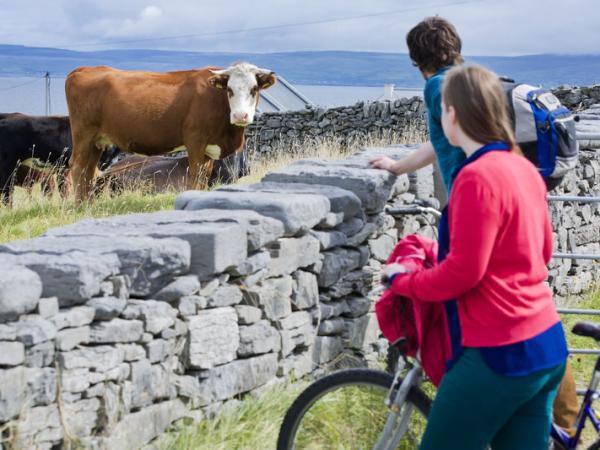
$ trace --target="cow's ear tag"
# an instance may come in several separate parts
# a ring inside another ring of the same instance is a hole
[[[267,73],[265,74],[261,73],[256,75],[257,83],[259,87],[260,90],[266,89],[270,87],[275,84],[277,79],[275,74],[276,73],[272,72],[271,73]]]
[[[215,88],[221,89],[225,89],[227,88],[228,76],[224,75],[215,75],[211,77],[208,80],[209,85]]]

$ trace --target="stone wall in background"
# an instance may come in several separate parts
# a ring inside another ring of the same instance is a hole
[[[360,102],[352,106],[325,109],[317,108],[279,113],[265,113],[257,117],[252,125],[247,127],[247,148],[260,156],[265,156],[288,146],[292,143],[301,143],[309,141],[334,139],[341,147],[367,136],[397,138],[402,134],[408,142],[418,142],[426,133],[425,110],[422,98],[414,97],[382,102]]]

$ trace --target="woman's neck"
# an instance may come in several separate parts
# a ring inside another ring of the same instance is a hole
[[[462,136],[461,143],[460,141],[459,145],[462,149],[466,155],[466,157],[469,157],[478,150],[486,144],[484,144],[476,141],[472,139],[467,136]]]

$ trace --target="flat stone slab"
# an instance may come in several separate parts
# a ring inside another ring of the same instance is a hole
[[[178,196],[175,203],[176,209],[187,210],[199,210],[215,208],[226,210],[252,210],[264,215],[281,221],[284,225],[285,235],[292,236],[300,232],[306,231],[312,228],[324,219],[330,211],[330,201],[322,195],[261,192],[233,192],[215,191],[211,192],[193,191],[187,191]]]
[[[388,171],[373,169],[366,167],[356,167],[352,165],[343,165],[343,162],[335,161],[303,160],[283,168],[277,171],[268,173],[263,179],[264,182],[291,183],[326,185],[338,187],[355,193],[360,200],[367,213],[376,213],[382,210],[393,192],[397,177]]]
[[[325,196],[329,199],[332,213],[343,213],[345,219],[353,217],[362,213],[362,205],[360,199],[352,192],[348,190],[328,185],[293,183],[261,182],[259,183],[244,185],[229,185],[218,189],[219,191],[236,192],[264,192],[281,193],[304,194],[312,194]]]
[[[202,405],[207,405],[217,401],[227,399],[239,394],[246,392],[263,385],[276,376],[277,368],[277,354],[272,353],[250,358],[237,360],[228,364],[216,367],[208,372],[208,377],[200,382],[200,396],[199,403]]]
[[[205,209],[203,210],[183,210],[161,211],[150,213],[140,213],[118,216],[102,219],[91,219],[83,220],[71,225],[48,230],[44,235],[58,235],[73,234],[88,235],[96,233],[105,234],[104,230],[110,229],[115,230],[130,227],[149,227],[153,230],[157,227],[172,224],[199,224],[216,222],[221,223],[236,223],[242,226],[247,233],[249,251],[254,251],[284,235],[283,224],[278,220],[264,216],[254,211],[246,210],[235,210]]]
[[[161,222],[161,219],[150,214],[146,216],[136,215],[131,219],[127,216],[123,216],[107,219],[84,221],[62,228],[56,228],[48,231],[47,235],[56,237],[95,236],[104,238],[108,236],[131,236],[161,239],[170,238],[176,238],[189,243],[191,253],[190,266],[190,271],[204,278],[217,273],[221,273],[228,268],[236,265],[246,258],[247,252],[245,227],[235,222],[229,221],[216,224],[208,222]]]
[[[93,255],[80,251],[75,251],[63,254],[20,253],[16,255],[5,253],[0,253],[0,265],[8,267],[18,265],[26,267],[37,274],[42,282],[42,297],[57,297],[61,306],[69,306],[83,302],[99,293],[101,284],[107,277],[117,274],[121,265],[119,259],[115,254]],[[18,250],[20,243],[30,241],[17,241]],[[23,247],[33,248],[30,243]]]
[[[4,252],[19,255],[30,253],[50,255],[65,255],[76,251],[96,256],[97,255],[115,255],[120,262],[119,273],[128,275],[131,281],[130,293],[136,296],[144,296],[154,292],[166,284],[171,277],[189,270],[191,254],[188,242],[176,238],[155,239],[146,237],[115,236],[96,236],[92,239],[87,236],[42,237],[34,239],[11,242],[0,246],[0,252]],[[44,289],[44,296],[57,296],[60,301],[61,295],[52,294],[48,295]]]

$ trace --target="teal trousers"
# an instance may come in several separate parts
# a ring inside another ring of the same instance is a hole
[[[512,377],[497,374],[488,367],[482,358],[478,349],[464,349],[462,356],[444,377],[436,395],[419,450],[484,450],[489,445],[495,450],[547,450],[552,416],[552,404],[565,369],[565,364],[535,372],[526,376]]]

